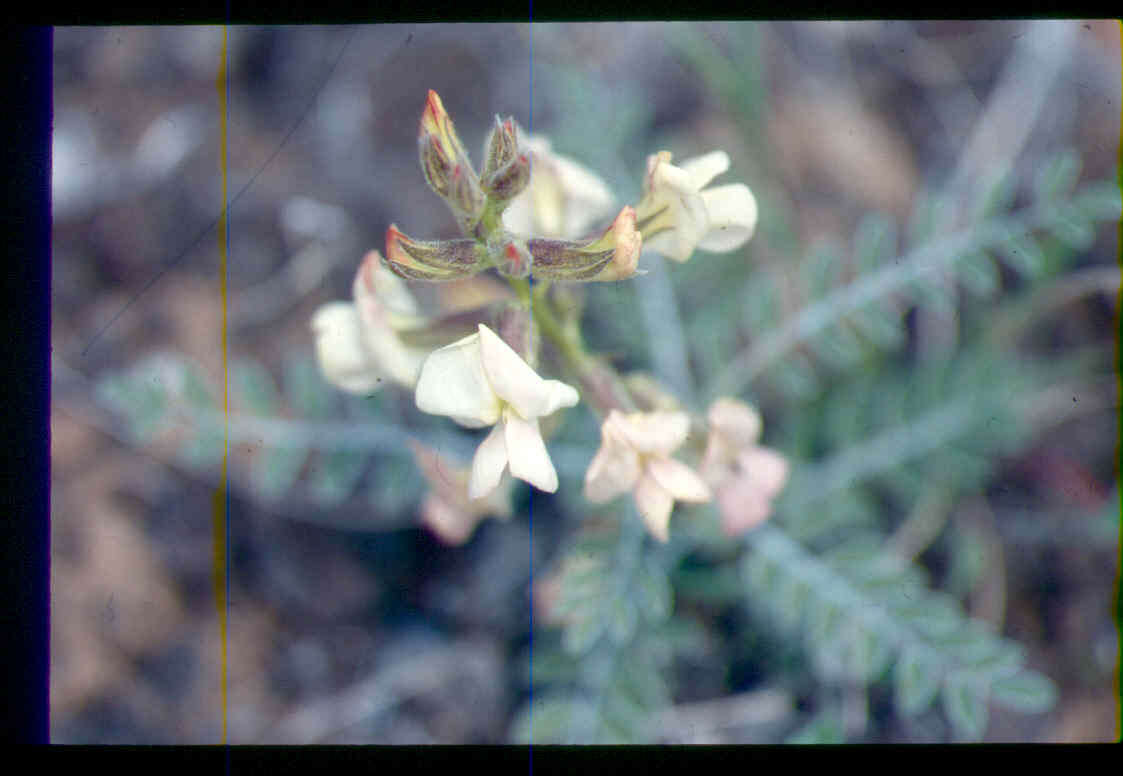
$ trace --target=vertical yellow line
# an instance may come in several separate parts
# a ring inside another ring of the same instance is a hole
[[[1116,700],[1116,741],[1120,740],[1123,730],[1123,683],[1120,678],[1123,667],[1123,638],[1118,637],[1123,634],[1123,522],[1119,529],[1119,542],[1117,546],[1117,574],[1115,582],[1114,600],[1117,637],[1117,659],[1113,682]],[[1117,401],[1123,394],[1123,317],[1117,317],[1116,327],[1116,367]],[[1120,135],[1117,150],[1117,165],[1116,174],[1121,194],[1123,194],[1123,103],[1120,107]],[[1123,412],[1117,415],[1116,467],[1117,481],[1123,459]],[[1119,266],[1123,268],[1123,217],[1118,226],[1117,259]],[[1123,19],[1118,24],[1120,31],[1120,81],[1123,86]],[[1117,300],[1116,310],[1121,311],[1120,305],[1123,301],[1123,288]],[[1123,490],[1119,497],[1123,508]]]
[[[220,258],[219,281],[222,313],[221,326],[221,343],[223,378],[223,407],[225,422],[223,451],[219,484],[212,497],[212,532],[213,548],[212,571],[221,642],[221,659],[222,745],[227,743],[227,563],[227,523],[229,426],[228,403],[227,304],[227,236],[228,224],[227,201],[227,132],[228,116],[227,93],[227,29],[224,25],[220,63],[216,81],[220,110],[220,161],[222,185],[222,209],[217,225]]]

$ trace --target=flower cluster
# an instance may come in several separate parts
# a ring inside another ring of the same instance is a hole
[[[708,187],[731,164],[728,155],[718,150],[675,166],[666,150],[649,157],[641,201],[618,209],[608,185],[576,161],[555,153],[547,138],[524,135],[513,118],[496,118],[484,144],[482,168],[476,171],[439,96],[430,90],[420,121],[417,150],[424,181],[448,206],[463,235],[455,240],[415,240],[392,223],[386,231],[385,256],[373,250],[362,261],[352,288],[353,302],[331,302],[316,312],[312,321],[320,367],[328,380],[345,391],[366,394],[388,381],[413,391],[418,410],[448,417],[466,428],[489,428],[468,466],[444,459],[431,449],[414,442],[413,454],[431,489],[422,507],[422,522],[448,543],[462,543],[485,516],[509,517],[511,477],[552,493],[560,486],[542,421],[584,400],[603,420],[600,446],[585,471],[585,497],[594,505],[630,493],[651,536],[666,542],[674,504],[716,501],[727,533],[739,534],[764,520],[787,477],[787,462],[777,453],[759,446],[760,418],[753,409],[730,398],[717,401],[704,419],[694,418],[644,376],[621,378],[606,361],[584,351],[579,313],[566,312],[574,292],[550,283],[617,282],[636,276],[644,247],[681,263],[697,250],[727,252],[743,246],[756,229],[757,205],[748,187],[739,183]],[[463,280],[492,268],[508,282],[514,295],[465,311],[423,313],[405,281],[443,282]],[[551,346],[552,360],[574,377],[575,385],[538,375],[536,332]],[[704,450],[695,433],[704,424],[708,428]]]

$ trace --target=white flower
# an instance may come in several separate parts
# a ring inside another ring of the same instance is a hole
[[[489,328],[480,323],[478,332],[434,352],[424,361],[414,397],[418,408],[425,412],[448,416],[461,425],[478,428],[494,424],[495,428],[480,445],[474,457],[468,488],[468,499],[480,499],[498,487],[504,469],[509,467],[511,474],[546,492],[555,492],[558,486],[557,475],[539,430],[539,419],[561,408],[575,406],[580,397],[573,387],[559,381],[543,379],[509,346]]]
[[[312,328],[316,335],[316,351],[321,370],[329,382],[348,392],[363,394],[378,388],[387,378],[409,388],[414,386],[420,366],[429,351],[403,344],[398,333],[423,322],[414,300],[403,281],[385,267],[378,252],[370,251],[360,266],[353,284],[354,303],[332,302],[318,309],[312,320]]]
[[[649,157],[644,199],[636,207],[645,246],[679,262],[688,260],[696,248],[713,252],[728,252],[738,248],[752,237],[757,219],[757,203],[748,187],[739,183],[703,189],[711,180],[728,169],[730,164],[728,153],[718,150],[687,161],[680,166],[671,165],[671,152],[663,151]]]
[[[789,466],[786,459],[778,452],[758,445],[762,422],[755,409],[735,399],[722,398],[715,401],[707,413],[710,430],[702,465],[702,473],[708,483],[714,487],[725,533],[731,536],[741,534],[764,522],[772,511],[772,501],[782,490],[787,479]]]
[[[531,157],[531,178],[525,189],[512,199],[501,216],[507,229],[517,234],[566,239],[578,239],[585,236],[585,231],[613,213],[614,197],[605,183],[589,170],[570,159],[552,152],[550,141],[541,135],[520,138],[521,149]]]
[[[688,438],[690,418],[681,412],[623,413],[614,409],[602,425],[602,443],[586,474],[585,497],[596,504],[606,502],[622,493],[632,490],[639,511],[652,535],[661,541],[667,541],[669,520],[674,501],[705,502],[711,499],[711,493],[705,482],[689,467],[669,456]]]

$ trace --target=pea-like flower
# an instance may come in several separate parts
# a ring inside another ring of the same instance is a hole
[[[742,534],[763,523],[772,511],[772,501],[784,487],[788,474],[788,461],[778,452],[758,445],[762,423],[755,409],[735,399],[723,398],[714,402],[707,414],[710,431],[701,467],[704,478],[714,488],[724,531],[731,536]]]
[[[648,158],[644,197],[636,207],[639,226],[643,234],[644,246],[679,262],[687,261],[697,248],[713,252],[730,252],[742,246],[753,234],[757,220],[757,202],[748,187],[740,183],[705,188],[714,178],[728,169],[731,163],[728,154],[718,150],[687,161],[680,166],[671,165],[671,152],[662,151]]]
[[[312,328],[316,336],[316,351],[321,370],[329,382],[350,393],[365,394],[377,389],[387,378],[409,389],[415,385],[420,366],[429,351],[406,345],[400,338],[400,333],[425,323],[405,283],[384,266],[379,251],[370,251],[360,266],[353,284],[353,303],[333,302],[321,307],[312,318]]]
[[[570,158],[553,153],[549,139],[541,136],[520,137],[520,149],[530,157],[530,180],[524,189],[507,205],[502,217],[507,229],[518,234],[551,238],[576,239],[586,236],[586,230],[613,213],[614,198],[607,185],[596,175]]]
[[[557,474],[545,446],[539,427],[539,419],[562,408],[575,406],[580,399],[577,390],[561,381],[541,378],[518,354],[487,326],[479,323],[478,332],[431,353],[422,366],[415,397],[418,408],[428,413],[448,416],[463,426],[477,428],[495,425],[474,455],[468,487],[468,499],[480,499],[498,487],[504,470],[546,492],[556,492],[558,485]]]
[[[669,521],[674,501],[705,502],[711,499],[711,490],[694,470],[671,457],[672,453],[684,443],[689,432],[690,422],[688,414],[676,412],[624,413],[613,409],[602,425],[602,444],[592,461],[586,475],[585,498],[595,503],[604,503],[625,492],[632,491],[639,511],[650,533],[660,541],[667,541]]]

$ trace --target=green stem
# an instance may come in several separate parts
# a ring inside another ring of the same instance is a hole
[[[470,236],[485,244],[502,228],[501,214],[503,208],[497,205],[489,196],[474,231],[475,233]]]
[[[515,293],[521,305],[529,310],[530,306],[531,291],[529,281],[525,278],[505,277],[508,283]]]
[[[583,396],[602,417],[614,409],[634,412],[636,408],[630,393],[617,373],[607,363],[585,351],[578,332],[568,332],[557,316],[550,299],[543,290],[540,296],[536,291],[532,312],[535,322],[546,339],[550,341],[563,360],[567,368],[581,384]]]

